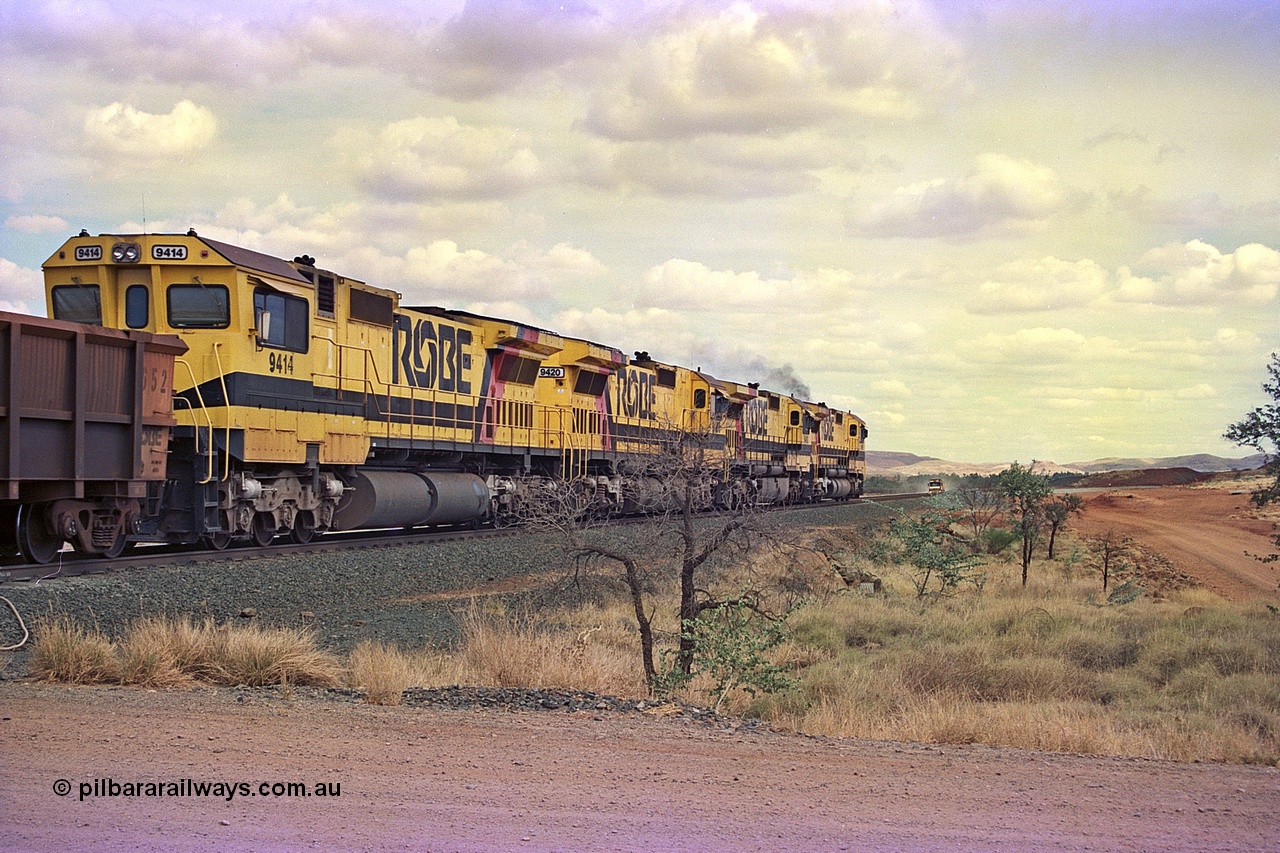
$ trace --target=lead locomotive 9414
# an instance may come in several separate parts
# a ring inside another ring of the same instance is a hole
[[[67,241],[43,266],[50,319],[0,314],[0,503],[6,552],[36,562],[49,562],[68,542],[81,552],[115,557],[135,542],[203,543],[216,549],[244,539],[266,546],[281,535],[302,543],[327,530],[509,522],[557,491],[572,487],[594,511],[623,514],[660,510],[667,497],[651,463],[676,434],[701,434],[710,453],[708,505],[759,504],[848,499],[860,495],[865,472],[866,424],[852,413],[673,364],[511,321],[437,307],[401,305],[399,293],[324,270],[306,256],[289,261],[189,233],[182,235],[80,235]]]

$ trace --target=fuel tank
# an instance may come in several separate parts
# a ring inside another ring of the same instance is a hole
[[[429,524],[434,525],[454,524],[482,518],[488,513],[491,495],[483,479],[471,474],[455,472],[413,473],[363,470],[344,478],[345,492],[335,520],[335,529],[402,528]]]

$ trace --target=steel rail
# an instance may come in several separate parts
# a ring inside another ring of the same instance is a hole
[[[139,545],[131,554],[114,559],[106,559],[99,555],[83,555],[65,549],[54,562],[43,564],[0,565],[0,582],[42,581],[165,565],[187,565],[204,562],[230,561],[299,554],[363,550],[396,546],[430,544],[473,538],[491,538],[516,535],[527,531],[522,527],[497,528],[458,526],[415,531],[359,531],[329,532],[304,545],[283,541],[268,546],[236,545],[220,550],[191,546]],[[867,496],[839,503],[788,504],[774,510],[802,511],[860,504],[883,503],[925,498],[928,494],[895,494]],[[622,523],[643,523],[645,516],[617,519]]]

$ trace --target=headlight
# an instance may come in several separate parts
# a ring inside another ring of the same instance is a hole
[[[140,246],[136,243],[118,243],[113,246],[111,255],[114,263],[137,263],[140,259]]]

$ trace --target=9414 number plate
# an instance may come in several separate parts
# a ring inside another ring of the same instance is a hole
[[[182,245],[162,245],[158,244],[152,246],[151,254],[152,260],[186,260],[188,256],[188,251],[186,246]]]

